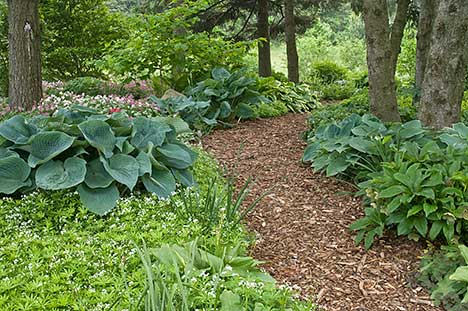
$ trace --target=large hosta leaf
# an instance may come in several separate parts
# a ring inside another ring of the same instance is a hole
[[[105,122],[101,120],[89,120],[79,124],[79,128],[88,142],[94,147],[103,152],[105,157],[109,158],[113,155],[113,151],[116,144],[116,139],[114,134],[110,126]]]
[[[0,193],[9,194],[13,193],[20,188],[32,185],[28,178],[30,174],[31,170],[27,163],[19,157],[13,155],[8,157],[0,159]]]
[[[177,181],[181,183],[183,186],[190,187],[194,185],[194,179],[192,173],[191,174],[190,170],[186,169],[181,170],[172,168],[171,170],[173,174]]]
[[[41,132],[31,137],[31,147],[30,154],[28,160],[28,164],[33,168],[40,164],[47,162],[64,151],[71,147],[74,141],[74,138],[64,133],[55,131],[44,131],[46,132]]]
[[[76,186],[84,181],[86,173],[86,160],[74,157],[68,159],[64,162],[60,161],[50,161],[42,165],[37,169],[36,176],[36,183],[39,188],[50,190],[56,190],[65,189]]]
[[[101,158],[101,162],[103,163],[104,167],[109,174],[117,181],[127,186],[131,191],[135,186],[139,176],[139,171],[140,167],[137,160],[133,157],[128,155],[122,154],[117,154],[108,159],[108,160]]]
[[[156,147],[157,153],[157,159],[167,166],[179,169],[186,169],[192,165],[196,158],[196,154],[189,148],[182,144],[175,144],[169,143],[157,148]]]
[[[37,128],[32,125],[27,123],[25,118],[19,115],[11,118],[1,123],[0,124],[0,136],[4,137],[4,138],[17,144],[26,144],[30,138],[32,136],[37,133]]]
[[[170,126],[164,123],[146,118],[140,117],[134,120],[133,138],[132,138],[131,142],[136,148],[143,149],[148,147],[149,143],[151,143],[155,146],[161,146],[164,142],[167,133],[172,131]]]
[[[166,198],[172,195],[172,194],[176,189],[176,182],[172,174],[169,170],[154,170],[152,175],[147,174],[142,177],[142,180],[146,189],[150,192],[156,194],[160,198]]]
[[[84,184],[81,184],[77,189],[80,196],[80,199],[84,206],[94,213],[100,215],[104,215],[110,211],[116,206],[117,202],[120,197],[119,192],[116,186],[112,185],[106,188],[92,189],[88,187]]]
[[[115,179],[107,172],[102,163],[99,159],[95,159],[87,163],[87,167],[86,171],[85,182],[87,186],[94,189],[97,188],[106,188],[110,186]]]
[[[152,164],[151,159],[149,155],[143,152],[141,152],[137,157],[136,159],[139,165],[139,176],[143,176],[143,175],[148,173],[151,174],[152,172]]]

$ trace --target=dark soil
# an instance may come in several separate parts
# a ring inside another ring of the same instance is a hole
[[[274,186],[272,191],[248,218],[248,227],[257,234],[257,241],[251,252],[255,258],[266,262],[265,269],[281,282],[298,288],[326,310],[358,310],[363,311],[390,310],[427,311],[440,309],[432,306],[428,293],[415,283],[419,260],[425,245],[389,235],[375,243],[371,250],[367,251],[361,246],[355,246],[353,233],[347,229],[351,223],[363,215],[361,200],[348,193],[355,190],[351,185],[313,172],[310,167],[301,163],[300,159],[305,146],[299,135],[306,129],[305,116],[289,114],[278,118],[243,123],[231,129],[217,131],[204,139],[203,144],[220,162],[240,177],[239,183],[251,176],[257,181],[252,191],[257,196]]]

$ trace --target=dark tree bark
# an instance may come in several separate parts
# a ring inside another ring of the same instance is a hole
[[[257,32],[258,38],[264,39],[260,41],[258,47],[258,52],[259,74],[262,77],[267,77],[272,75],[271,63],[270,42],[270,31],[268,17],[269,19],[269,0],[257,0]]]
[[[415,79],[416,93],[414,99],[414,104],[419,103],[422,84],[425,72],[428,55],[430,47],[433,24],[435,18],[436,8],[438,1],[436,0],[421,0],[420,14],[419,18],[417,36],[416,65],[416,72]]]
[[[450,126],[460,120],[462,102],[467,64],[467,58],[466,51],[468,47],[468,7],[465,0],[444,0],[439,3],[433,27],[431,39],[431,44],[427,59],[426,68],[422,85],[421,101],[419,107],[419,117],[425,126],[437,129]]]
[[[8,0],[9,16],[8,15],[9,29],[8,35],[9,45],[9,103],[12,108],[17,109],[30,109],[41,100],[42,94],[41,60],[40,43],[40,27],[38,7],[38,0]]]
[[[410,4],[410,0],[398,0],[397,3],[397,9],[394,21],[391,28],[390,39],[390,47],[392,55],[391,60],[393,76],[394,74],[395,76],[398,58],[401,51],[401,44],[404,34],[404,29],[405,29],[408,17],[408,9]]]
[[[297,49],[296,42],[296,34],[295,15],[294,11],[295,5],[295,0],[285,0],[284,4],[285,10],[285,33],[287,52],[288,76],[289,81],[297,83],[299,82],[299,62]]]
[[[390,33],[387,0],[364,0],[363,5],[363,11],[365,26],[367,49],[367,56],[369,83],[370,112],[379,118],[384,121],[401,121],[398,110],[393,66],[392,62],[394,58],[390,41]]]

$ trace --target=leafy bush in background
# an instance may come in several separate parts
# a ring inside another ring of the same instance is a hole
[[[314,110],[321,106],[314,91],[306,84],[296,84],[286,81],[277,80],[277,79],[273,77],[268,78],[259,78],[257,82],[258,91],[272,102],[282,102],[290,112],[296,113],[309,112]]]
[[[129,25],[123,15],[110,12],[104,0],[41,0],[40,8],[42,31],[43,73],[45,79],[53,81],[58,80],[66,80],[86,76],[104,76],[95,63],[109,50],[109,48],[117,39],[128,40]]]
[[[252,107],[257,106],[262,102],[266,102],[268,100],[257,91],[256,83],[256,79],[248,76],[246,70],[239,70],[231,72],[223,68],[216,68],[212,70],[211,78],[200,82],[194,87],[188,90],[187,94],[198,101],[208,101],[210,105],[204,117],[214,123],[228,124],[233,122],[237,119],[246,119],[253,118],[255,114]]]
[[[111,116],[99,115],[92,109],[77,106],[74,110],[59,109],[52,117],[40,116],[29,119],[19,115],[0,123],[0,176],[2,180],[0,192],[5,194],[24,193],[37,188],[48,190],[77,189],[83,205],[95,213],[102,215],[114,208],[121,193],[134,190],[137,185],[162,198],[169,197],[176,189],[176,182],[189,186],[193,184],[193,179],[189,169],[195,160],[196,154],[176,139],[175,128],[170,124],[172,119],[158,118],[151,119],[140,117],[132,120],[122,113],[115,113]]]

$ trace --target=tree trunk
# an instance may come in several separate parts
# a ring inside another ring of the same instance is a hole
[[[30,109],[39,102],[42,96],[41,62],[40,41],[40,28],[38,6],[38,0],[8,0],[9,16],[8,15],[9,29],[8,33],[9,47],[9,103],[12,108],[21,110]]]
[[[299,70],[298,55],[296,43],[296,35],[295,16],[294,11],[295,5],[294,0],[285,0],[284,4],[285,10],[285,33],[287,52],[288,76],[289,81],[297,83],[299,82]]]
[[[367,48],[367,55],[369,86],[370,112],[375,115],[383,121],[401,121],[397,105],[395,81],[392,62],[393,56],[391,48],[388,9],[386,0],[364,0],[363,7]]]
[[[428,54],[429,53],[433,23],[435,17],[437,0],[421,0],[420,14],[419,18],[417,36],[416,65],[415,85],[416,89],[416,93],[414,97],[414,104],[416,105],[419,103],[422,84],[425,72]]]
[[[433,27],[431,39],[431,44],[427,60],[426,68],[422,84],[422,89],[419,113],[419,117],[425,126],[437,129],[445,127],[449,127],[453,124],[460,121],[461,109],[461,105],[463,94],[467,63],[466,51],[468,47],[468,7],[465,0],[446,0],[439,3]]]
[[[269,20],[268,22],[269,15],[268,0],[258,0],[257,3],[257,32],[258,37],[264,39],[259,42],[258,47],[258,55],[259,71],[259,75],[263,77],[267,77],[272,75],[271,63],[270,44],[270,37]]]
[[[406,26],[407,21],[408,11],[410,0],[398,0],[397,3],[397,9],[394,21],[391,28],[390,39],[390,46],[392,54],[391,62],[392,66],[392,72],[394,77],[396,71],[398,57],[401,51],[401,44],[404,34],[404,30]]]

